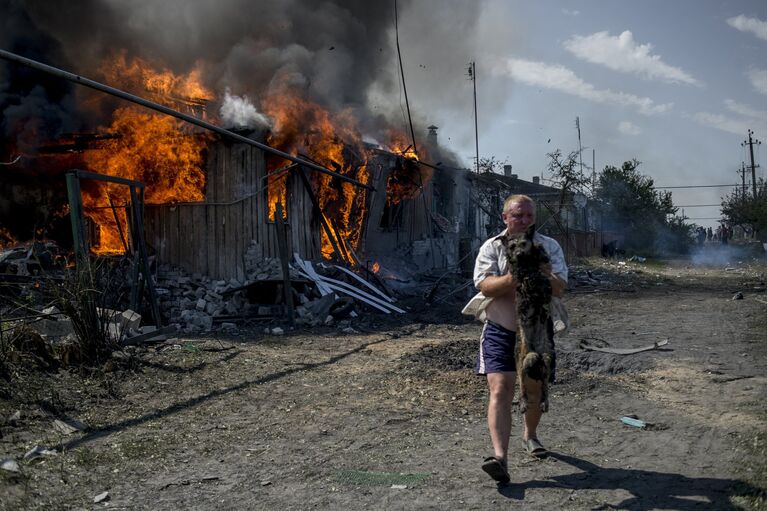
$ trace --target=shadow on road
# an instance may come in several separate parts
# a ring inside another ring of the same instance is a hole
[[[684,511],[696,509],[741,510],[730,501],[733,496],[758,495],[762,490],[743,481],[728,479],[689,477],[679,474],[633,469],[606,468],[576,457],[552,452],[549,456],[580,470],[579,472],[555,476],[543,481],[531,481],[526,483],[499,487],[498,492],[509,499],[524,500],[524,490],[538,488],[562,488],[574,490],[626,490],[633,496],[618,503],[604,504],[591,509],[595,510],[620,509],[636,511],[663,509]]]
[[[380,340],[362,344],[346,352],[331,357],[325,361],[313,363],[301,363],[294,367],[266,375],[258,379],[245,381],[233,386],[215,390],[171,405],[162,409],[147,413],[138,417],[99,427],[89,431],[85,435],[57,447],[59,449],[71,450],[94,440],[108,436],[116,432],[151,421],[166,417],[243,389],[277,380],[299,372],[312,370],[321,367],[331,365],[369,347],[390,340],[385,338]]]

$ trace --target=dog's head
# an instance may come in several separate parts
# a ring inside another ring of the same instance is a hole
[[[541,245],[534,242],[535,226],[533,223],[525,232],[511,235],[504,235],[501,239],[506,249],[506,253],[512,272],[514,272],[525,269],[538,269],[541,265],[549,262],[549,258]]]

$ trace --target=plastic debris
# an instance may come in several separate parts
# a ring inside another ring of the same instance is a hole
[[[622,423],[626,424],[626,425],[642,429],[646,428],[647,423],[634,417],[626,416],[621,418]]]
[[[8,458],[10,459],[3,459],[0,463],[0,469],[9,472],[16,473],[20,473],[20,468],[18,464],[15,460]]]
[[[78,421],[69,419],[71,420],[63,421],[56,418],[53,422],[54,429],[63,434],[67,435],[72,434],[79,431],[83,431],[88,428],[86,425]]]
[[[94,503],[98,503],[103,502],[109,500],[110,496],[108,491],[105,491],[95,496],[93,500]]]
[[[24,461],[32,461],[36,459],[48,456],[54,456],[59,454],[57,451],[53,450],[46,449],[39,446],[35,446],[35,447],[29,450],[24,456]]]

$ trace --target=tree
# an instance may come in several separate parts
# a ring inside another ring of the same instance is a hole
[[[508,158],[501,160],[497,159],[494,155],[490,157],[483,157],[479,159],[478,169],[480,173],[496,173],[503,174],[503,169],[504,165],[508,164]]]
[[[552,176],[553,181],[558,185],[561,190],[559,204],[560,211],[565,203],[565,198],[569,192],[581,192],[585,194],[587,187],[591,180],[577,168],[579,152],[575,151],[570,152],[566,159],[559,148],[554,151],[546,155],[549,159],[548,169]]]
[[[606,166],[600,175],[595,193],[602,215],[604,229],[620,231],[625,232],[625,247],[630,250],[656,254],[670,252],[685,252],[690,244],[692,226],[685,223],[683,218],[675,216],[678,210],[673,204],[671,193],[655,191],[653,179],[640,173],[638,169],[640,162],[635,159],[623,163],[622,167]]]
[[[758,235],[762,241],[767,240],[767,184],[761,179],[757,187],[757,194],[755,198],[749,194],[744,195],[736,191],[723,199],[722,206],[722,215],[729,224],[752,228]]]

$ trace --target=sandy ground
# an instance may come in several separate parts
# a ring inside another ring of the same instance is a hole
[[[182,338],[138,350],[104,370],[86,376],[63,371],[45,378],[26,380],[25,388],[0,400],[0,457],[18,460],[20,476],[0,475],[0,508],[5,509],[461,509],[674,509],[764,509],[767,480],[767,319],[766,264],[756,262],[693,268],[685,262],[647,264],[592,261],[572,272],[592,271],[593,283],[572,288],[566,300],[573,324],[569,333],[557,340],[560,370],[539,435],[553,454],[539,461],[522,452],[520,420],[515,411],[510,466],[513,482],[500,488],[479,469],[482,458],[492,453],[485,420],[486,389],[484,380],[472,374],[481,324],[459,316],[461,301],[430,308],[416,306],[413,313],[396,318],[370,317],[351,335],[334,329],[298,331],[278,338],[254,332],[227,339]],[[665,348],[632,355],[616,355],[583,350],[581,343],[627,349],[669,339]],[[76,419],[90,426],[85,432],[62,434],[51,425],[55,417]],[[23,453],[38,445],[60,453],[24,462]],[[632,413],[650,425],[645,429],[631,428],[619,419]],[[105,491],[109,497],[97,504],[93,498]],[[732,300],[738,290],[745,298]]]

